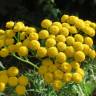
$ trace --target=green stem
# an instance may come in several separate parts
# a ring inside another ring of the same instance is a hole
[[[16,41],[17,42],[18,41],[15,35],[14,38]]]
[[[18,38],[17,41],[18,43],[20,40],[20,33],[18,31],[17,38]]]
[[[17,56],[13,53],[12,56],[13,56],[17,59],[23,62],[27,63],[37,69],[38,69],[38,66],[28,60],[25,60]]]
[[[79,90],[81,94],[79,95],[84,96],[84,94],[82,90],[82,89],[78,83],[77,85]]]

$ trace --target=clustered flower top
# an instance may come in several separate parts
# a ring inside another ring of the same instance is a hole
[[[41,25],[42,29],[40,33],[39,31],[39,36],[44,38],[40,38],[40,40],[44,40],[44,47],[46,47],[47,51],[47,56],[44,57],[41,62],[41,66],[40,66],[38,71],[44,78],[45,82],[53,86],[54,89],[57,90],[61,89],[64,83],[75,82],[75,83],[79,83],[83,80],[84,76],[84,71],[80,66],[82,62],[87,58],[85,57],[89,57],[93,59],[95,58],[95,51],[93,48],[93,42],[92,37],[96,36],[95,35],[96,24],[95,23],[88,20],[85,21],[75,16],[63,15],[61,18],[61,22],[57,21],[56,22],[52,22],[52,21],[48,19],[44,19],[41,23]],[[42,30],[47,31],[43,33]],[[45,34],[46,32],[46,36]]]
[[[85,61],[86,57],[89,57],[93,59],[95,58],[95,51],[93,48],[93,42],[92,37],[96,36],[95,35],[96,23],[92,22],[88,20],[85,21],[76,16],[63,15],[61,18],[61,21],[57,21],[53,22],[52,20],[46,19],[42,20],[41,23],[41,30],[37,30],[35,27],[31,27],[27,26],[22,22],[20,21],[16,22],[10,21],[6,23],[5,29],[0,29],[0,55],[1,57],[5,57],[13,53],[15,53],[19,56],[21,57],[21,56],[25,57],[30,55],[30,51],[32,56],[33,55],[37,58],[41,60],[41,64],[38,70],[39,74],[43,76],[46,83],[52,85],[55,90],[58,90],[62,88],[64,82],[65,83],[72,82],[79,83],[83,80],[84,76],[84,71],[80,66],[83,61]]]
[[[11,67],[7,70],[0,71],[0,92],[4,92],[6,90],[7,86],[13,87],[15,91],[18,95],[24,95],[26,91],[26,85],[28,84],[28,80],[26,76],[22,75],[20,77],[19,73],[19,69],[18,68],[13,66],[14,67]]]

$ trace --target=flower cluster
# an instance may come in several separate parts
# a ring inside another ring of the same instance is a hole
[[[45,82],[52,85],[56,90],[61,89],[61,88],[64,82],[65,83],[72,82],[79,83],[83,80],[84,76],[84,71],[80,66],[83,61],[85,61],[86,57],[89,57],[93,59],[95,58],[95,51],[93,48],[93,42],[92,37],[96,36],[95,35],[96,23],[92,22],[88,20],[85,21],[76,16],[63,15],[60,22],[58,21],[54,21],[47,19],[42,20],[41,23],[41,27],[43,27],[39,30],[36,30],[36,28],[27,26],[22,22],[20,21],[16,22],[10,21],[6,23],[5,29],[0,29],[0,55],[1,57],[5,57],[11,54],[12,53],[16,53],[16,55],[25,57],[29,56],[30,54],[41,60],[41,65],[38,70],[39,74],[41,74],[44,78]]]
[[[28,54],[28,48],[29,48],[33,47],[28,45],[31,45],[31,42],[28,42],[36,39],[38,39],[38,34],[34,31],[36,31],[35,28],[31,27],[28,27],[24,25],[24,23],[19,21],[15,23],[16,22],[10,21],[6,23],[6,28],[5,30],[1,29],[0,30],[0,56],[3,57],[7,57],[11,53],[15,52],[16,53],[20,56],[27,56]],[[30,40],[31,39],[33,40]]]
[[[93,42],[92,37],[96,36],[95,35],[96,24],[95,23],[88,20],[85,21],[75,16],[63,15],[61,18],[61,22],[52,22],[52,21],[48,19],[44,19],[41,23],[42,28],[43,28],[39,33],[39,35],[40,39],[45,41],[45,45],[44,45],[47,50],[47,53],[45,57],[41,62],[41,66],[40,66],[38,71],[44,78],[45,82],[52,85],[55,90],[58,90],[62,88],[63,84],[65,84],[71,82],[79,83],[83,80],[84,76],[84,71],[81,67],[81,64],[84,60],[85,62],[86,57],[89,57],[93,59],[95,58],[95,51],[93,48]],[[41,54],[43,53],[41,50]]]
[[[11,67],[7,70],[0,71],[0,92],[2,92],[7,91],[5,89],[9,86],[13,88],[15,88],[15,92],[19,95],[24,95],[26,91],[26,85],[28,84],[28,80],[26,76],[23,75],[19,76],[19,69],[18,68],[13,66],[14,67]]]

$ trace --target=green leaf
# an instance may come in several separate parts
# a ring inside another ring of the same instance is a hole
[[[5,69],[5,67],[4,67],[2,62],[0,60],[0,69]]]

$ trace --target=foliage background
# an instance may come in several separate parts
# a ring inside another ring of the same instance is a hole
[[[78,14],[79,16],[80,17],[85,19],[89,19],[93,21],[95,21],[96,19],[96,10],[95,12],[96,6],[96,0],[0,0],[0,19],[1,23],[9,19],[20,20],[24,20],[26,23],[31,24],[39,22],[42,19],[40,18],[49,17],[54,18],[56,19],[58,12],[62,11],[60,12],[64,13],[73,14],[75,15]]]
[[[50,18],[58,21],[62,14],[77,15],[81,18],[84,19],[88,19],[94,21],[96,21],[96,0],[0,0],[0,26],[2,27],[5,23],[6,21],[11,20],[17,20],[15,21],[21,20],[25,22],[25,24],[30,25],[34,25],[38,26],[40,25],[40,21],[44,18]],[[32,73],[31,75],[27,73],[25,73],[30,79],[33,83],[32,82],[33,89],[28,90],[28,92],[27,96],[31,96],[32,92],[34,95],[32,96],[92,96],[93,93],[95,95],[93,96],[96,96],[95,91],[93,92],[93,90],[96,86],[94,86],[96,82],[92,82],[94,81],[93,78],[95,76],[96,76],[96,67],[94,67],[94,65],[96,61],[94,59],[94,63],[89,61],[88,65],[83,67],[87,68],[86,69],[88,73],[86,73],[88,77],[89,75],[93,77],[89,77],[92,79],[90,80],[87,78],[85,78],[85,80],[82,84],[78,86],[78,85],[71,84],[67,85],[60,91],[62,92],[56,93],[54,92],[51,87],[44,85],[44,83],[42,79],[37,73],[33,72]],[[4,59],[0,58],[0,59],[4,64],[4,66],[11,66],[11,64],[12,62],[19,65],[17,66],[20,67],[19,64],[21,64],[23,69],[23,67],[22,62],[18,61],[12,57],[8,57]],[[96,39],[94,37],[94,43]],[[85,83],[86,79],[88,79],[87,82],[86,81]],[[27,67],[29,66],[27,65],[26,65]],[[75,90],[70,90],[73,89]],[[62,91],[65,90],[64,92]],[[67,94],[70,93],[69,95]],[[16,95],[11,95],[14,96]],[[90,70],[91,69],[93,70]],[[35,79],[32,79],[33,78]],[[86,94],[83,94],[84,93]]]

